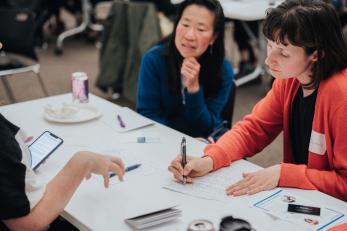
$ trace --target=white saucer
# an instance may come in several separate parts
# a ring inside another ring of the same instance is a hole
[[[51,106],[49,105],[46,106],[44,110],[44,117],[47,121],[61,123],[78,123],[88,121],[94,119],[95,119],[101,116],[101,112],[95,107],[91,105],[87,104],[64,104],[64,105],[59,108],[59,107],[54,110],[47,110],[47,106]],[[61,112],[63,108],[67,108],[65,107],[69,108],[69,114],[65,115],[61,115],[60,110]]]

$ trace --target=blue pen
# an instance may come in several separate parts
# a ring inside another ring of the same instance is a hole
[[[125,128],[126,126],[123,120],[119,114],[117,114],[117,119],[119,123],[120,127]]]
[[[125,172],[128,172],[133,170],[136,169],[142,165],[140,164],[133,164],[135,165],[131,165],[125,168]],[[112,173],[108,176],[111,178],[117,175],[116,173]]]

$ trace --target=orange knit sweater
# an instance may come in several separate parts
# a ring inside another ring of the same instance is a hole
[[[346,223],[333,227],[327,230],[330,231],[346,231],[347,229],[347,223]]]
[[[284,187],[292,187],[306,189],[318,190],[343,200],[347,202],[347,69],[344,70],[321,82],[319,86],[316,101],[307,165],[301,165],[293,164],[293,156],[291,147],[290,128],[292,105],[295,96],[300,85],[296,78],[275,81],[272,88],[264,98],[256,104],[251,114],[247,115],[243,120],[239,122],[215,144],[208,145],[205,149],[204,153],[212,158],[214,162],[214,170],[227,166],[233,161],[256,154],[269,144],[283,131],[284,141],[284,154],[280,177],[279,186]]]

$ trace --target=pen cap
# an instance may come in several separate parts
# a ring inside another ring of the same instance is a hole
[[[182,158],[181,163],[184,168],[186,164],[187,164],[186,153],[186,141],[185,137],[183,137],[181,143],[181,156]]]
[[[185,155],[186,153],[186,141],[185,137],[182,137],[181,146],[181,150],[180,150],[182,155]]]

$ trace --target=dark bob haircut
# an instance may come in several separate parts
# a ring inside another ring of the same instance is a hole
[[[321,81],[328,78],[337,72],[347,67],[347,47],[343,37],[340,23],[336,11],[331,5],[319,0],[287,0],[275,8],[269,9],[264,23],[263,32],[267,39],[286,45],[290,44],[304,48],[306,54],[309,55],[316,51],[319,59],[313,63],[311,71],[312,73],[312,82],[303,86],[310,89],[317,88]]]
[[[208,48],[202,55],[198,61],[201,65],[199,81],[204,87],[204,94],[206,99],[217,94],[222,83],[223,61],[225,56],[224,45],[224,26],[225,20],[223,10],[218,0],[184,0],[179,6],[174,25],[174,29],[169,39],[167,54],[168,58],[168,86],[172,93],[180,94],[181,80],[180,70],[183,59],[176,47],[175,40],[176,29],[184,11],[189,5],[196,5],[204,7],[214,13],[214,23],[213,28],[216,39],[212,46],[212,54],[210,53]]]

